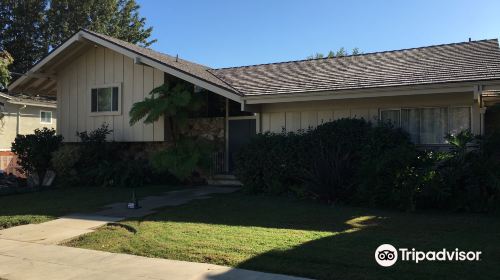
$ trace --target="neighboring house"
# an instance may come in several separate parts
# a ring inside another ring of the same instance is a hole
[[[35,129],[45,127],[52,128],[56,128],[56,101],[52,98],[46,98],[38,96],[31,96],[19,94],[10,94],[0,93],[0,170],[13,172],[14,160],[11,152],[11,145],[17,134],[32,134]]]
[[[305,60],[218,69],[214,69],[138,46],[94,32],[82,30],[70,38],[9,87],[9,92],[24,93],[36,92],[58,96],[58,132],[64,136],[65,141],[78,141],[74,132],[94,129],[107,122],[113,130],[112,140],[126,142],[162,142],[168,140],[163,118],[152,124],[139,123],[130,127],[128,113],[133,103],[142,100],[155,87],[174,77],[180,78],[208,91],[207,95],[208,109],[196,119],[192,119],[191,132],[223,141],[223,148],[219,157],[226,171],[233,169],[232,156],[254,133],[268,131],[277,132],[304,129],[343,117],[364,118],[371,121],[389,120],[407,130],[416,144],[443,146],[445,133],[469,129],[477,135],[486,133],[485,128],[497,127],[498,113],[486,118],[488,107],[500,101],[500,50],[496,39],[365,54],[343,57]]]

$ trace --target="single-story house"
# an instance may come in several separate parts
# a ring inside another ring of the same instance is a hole
[[[0,170],[12,173],[16,173],[15,166],[14,156],[11,152],[11,145],[17,134],[29,134],[33,133],[35,129],[46,127],[56,129],[56,103],[55,98],[49,98],[38,96],[32,96],[20,94],[8,94],[0,92]]]
[[[140,101],[153,89],[171,77],[179,78],[195,85],[195,89],[205,89],[209,106],[222,109],[208,109],[191,124],[192,131],[224,142],[218,158],[226,172],[233,169],[232,156],[254,133],[269,131],[276,132],[306,129],[336,119],[348,117],[372,120],[389,120],[407,130],[416,144],[443,146],[445,133],[469,129],[478,136],[487,132],[486,128],[498,127],[498,113],[488,116],[488,108],[500,100],[500,51],[497,39],[466,42],[332,58],[314,59],[215,69],[128,43],[105,35],[82,29],[39,62],[28,72],[9,86],[9,91],[15,93],[53,95],[58,99],[57,130],[67,142],[77,141],[76,131],[93,130],[106,123],[113,129],[112,140],[124,142],[164,142],[168,139],[163,118],[152,124],[138,123],[130,127],[128,113],[133,103]]]

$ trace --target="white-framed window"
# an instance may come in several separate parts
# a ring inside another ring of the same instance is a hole
[[[90,91],[90,115],[117,115],[121,114],[121,84],[110,84],[108,85],[104,85],[92,87]]]
[[[40,111],[40,123],[45,124],[52,124],[52,112],[50,111]]]
[[[455,134],[465,129],[471,129],[471,106],[454,106],[452,107],[434,107],[412,108],[388,109],[380,109],[380,120],[384,122],[390,122],[396,126],[402,128],[409,133],[412,141],[417,144],[446,144],[444,137],[448,133]]]

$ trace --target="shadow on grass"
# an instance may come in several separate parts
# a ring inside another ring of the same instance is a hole
[[[146,217],[137,221],[171,222],[280,229],[311,231],[328,233],[285,250],[280,246],[251,257],[234,265],[238,268],[321,279],[492,279],[496,278],[500,272],[497,264],[500,259],[500,245],[499,241],[500,224],[497,219],[475,215],[460,215],[441,213],[424,213],[414,214],[349,207],[332,207],[320,204],[277,197],[248,196],[240,194],[233,194],[213,198],[206,201],[198,201],[173,208],[166,208],[158,214]],[[391,268],[380,267],[375,261],[374,256],[375,248],[384,243],[392,244],[397,248],[416,248],[420,250],[434,250],[459,248],[466,250],[482,250],[484,259],[480,262],[475,263],[453,262],[426,262],[417,264],[408,262],[399,262]],[[224,274],[210,277],[212,279],[242,279],[239,270],[231,270]],[[224,242],[224,236],[220,236],[220,242]],[[249,248],[258,244],[247,244]]]

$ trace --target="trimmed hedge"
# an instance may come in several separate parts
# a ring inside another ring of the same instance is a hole
[[[292,194],[308,197],[330,203],[338,203],[412,211],[419,208],[447,209],[462,211],[485,212],[498,208],[500,188],[500,133],[496,133],[485,139],[477,139],[465,131],[458,135],[447,138],[453,149],[449,152],[420,151],[411,141],[406,132],[389,124],[380,123],[373,124],[362,119],[341,119],[320,125],[316,129],[294,133],[265,133],[256,135],[247,147],[242,149],[237,158],[237,176],[242,181],[245,190],[252,193],[283,194]],[[459,145],[470,147],[472,141],[480,144],[480,149],[463,148]]]

